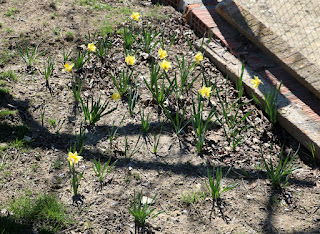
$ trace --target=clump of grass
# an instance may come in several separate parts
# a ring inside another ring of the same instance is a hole
[[[68,31],[65,36],[65,39],[68,41],[73,41],[74,39],[74,33],[70,31]]]
[[[100,2],[102,1],[94,0],[80,0],[79,3],[80,5],[85,6],[88,8],[92,9],[101,10],[110,10],[111,8],[112,7],[108,4]]]
[[[10,70],[6,72],[1,72],[0,75],[0,79],[6,80],[10,80],[15,81],[17,80],[17,76],[14,71]]]
[[[16,57],[16,56],[15,52],[5,48],[6,49],[1,50],[0,53],[0,64],[1,66],[6,64],[7,63],[8,63]]]
[[[204,201],[208,195],[208,193],[204,191],[192,191],[188,193],[182,193],[181,196],[180,201],[184,203],[191,204],[196,203],[202,201]]]
[[[10,89],[6,88],[0,88],[0,96],[3,96],[11,94],[10,93]]]
[[[66,226],[69,220],[65,213],[66,209],[63,203],[59,202],[55,196],[51,194],[39,194],[36,199],[32,199],[30,195],[23,195],[16,198],[11,199],[8,209],[12,214],[12,220],[16,223],[21,223],[31,227],[35,225],[40,229],[50,231],[50,232],[59,230]],[[5,230],[6,233],[10,233],[10,227],[3,226],[1,231]],[[23,232],[23,229],[19,230]]]
[[[9,17],[13,15],[15,15],[16,12],[17,14],[18,10],[19,9],[13,8],[9,8],[5,14],[5,16]]]
[[[15,110],[4,110],[0,111],[0,117],[5,117],[6,116],[13,115],[13,116],[17,114],[17,111]]]

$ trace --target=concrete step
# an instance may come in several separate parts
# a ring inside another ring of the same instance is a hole
[[[173,6],[185,13],[185,17],[190,25],[199,36],[207,35],[211,34],[215,40],[206,48],[205,46],[206,54],[217,67],[230,78],[235,82],[239,79],[242,63],[245,62],[246,66],[245,74],[243,80],[247,95],[253,94],[263,101],[263,93],[271,89],[282,82],[280,93],[278,113],[278,122],[284,128],[298,141],[308,149],[310,144],[314,144],[316,149],[316,155],[320,161],[320,113],[319,96],[312,92],[298,81],[290,72],[282,66],[284,62],[280,62],[260,47],[252,43],[231,24],[220,15],[218,11],[222,14],[222,9],[231,17],[231,10],[226,8],[227,4],[232,4],[230,0],[221,2],[214,0],[200,1],[202,0],[175,0]],[[260,85],[258,89],[252,89],[251,80],[256,75],[264,82],[263,89]],[[169,3],[174,0],[165,0]]]

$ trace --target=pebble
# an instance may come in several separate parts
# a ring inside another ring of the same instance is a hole
[[[246,195],[246,197],[248,200],[252,200],[254,198],[252,196],[248,195]]]
[[[119,205],[119,202],[113,202],[112,205],[112,207],[115,207]]]
[[[147,204],[153,204],[154,202],[154,200],[153,199],[146,196],[143,196],[141,200],[141,202],[144,206],[147,202]]]

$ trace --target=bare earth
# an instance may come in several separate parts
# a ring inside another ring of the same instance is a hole
[[[13,70],[19,78],[16,82],[7,79],[6,84],[11,94],[1,98],[0,110],[17,109],[19,114],[1,117],[1,123],[12,125],[24,124],[30,128],[24,135],[33,139],[22,148],[9,147],[1,153],[0,182],[0,209],[5,210],[10,199],[29,191],[34,197],[41,193],[53,193],[67,206],[67,212],[74,220],[61,233],[134,233],[134,220],[128,210],[134,192],[142,191],[148,197],[158,196],[154,206],[157,212],[165,209],[163,213],[148,222],[148,233],[318,233],[320,216],[319,201],[319,171],[305,149],[300,149],[296,162],[298,169],[293,172],[287,186],[283,191],[273,188],[268,180],[262,163],[260,143],[266,160],[276,162],[283,144],[285,154],[294,153],[298,148],[298,143],[280,127],[273,128],[261,110],[256,108],[245,123],[254,126],[246,132],[245,141],[233,151],[229,150],[221,125],[216,124],[207,132],[205,145],[201,154],[197,154],[193,129],[190,123],[178,139],[172,126],[163,113],[158,114],[158,109],[142,78],[150,79],[149,62],[139,50],[136,55],[135,73],[140,84],[138,101],[133,117],[129,115],[127,101],[110,101],[110,108],[118,106],[116,111],[103,117],[95,126],[85,128],[89,137],[82,155],[84,159],[77,169],[85,171],[79,187],[80,194],[84,196],[83,204],[73,204],[67,153],[84,119],[81,107],[75,105],[71,85],[71,75],[63,72],[63,49],[78,48],[86,43],[85,35],[99,31],[106,21],[119,20],[112,28],[115,32],[130,21],[129,16],[133,10],[141,13],[140,25],[152,25],[164,30],[166,36],[176,33],[176,38],[167,58],[173,64],[168,73],[169,77],[174,77],[174,71],[178,72],[176,57],[184,55],[187,61],[192,61],[197,51],[192,51],[186,41],[185,36],[190,38],[191,43],[199,39],[188,26],[182,15],[170,6],[157,6],[146,0],[125,1],[115,0],[103,1],[111,7],[100,10],[81,5],[76,1],[49,1],[45,0],[19,1],[0,1],[0,36],[1,40],[0,59],[8,55],[9,59],[0,64],[1,71]],[[126,69],[121,35],[111,33],[110,37],[114,43],[103,65],[97,58],[92,58],[84,67],[87,78],[81,94],[83,98],[101,96],[103,101],[110,98],[115,88],[110,74],[117,69]],[[223,180],[222,187],[235,182],[239,184],[236,188],[222,195],[221,208],[212,210],[211,196],[190,204],[183,201],[183,194],[206,190],[207,166],[214,163],[225,172],[232,166],[232,172]],[[232,104],[237,98],[237,89],[205,58],[193,74],[197,75],[203,69],[206,77],[220,89],[225,91],[221,93]],[[18,55],[17,45],[26,45],[33,46],[40,44],[39,51],[48,50],[36,63],[32,73]],[[101,190],[92,168],[94,158],[106,162],[109,157],[117,161],[115,170],[105,178],[105,183]],[[141,133],[140,113],[150,113],[151,127],[148,134],[140,138],[138,151],[129,162],[124,158],[126,136],[131,152]],[[45,85],[42,65],[49,55],[56,55],[54,75],[49,78],[51,93]],[[192,98],[202,86],[202,74],[184,98],[185,103],[189,103],[186,119],[191,118]],[[0,141],[5,145],[19,137],[17,132],[1,129]],[[108,133],[113,123],[118,127],[123,115],[126,115],[111,148]],[[58,135],[48,122],[48,118],[65,121]],[[154,133],[161,135],[157,154],[153,153]],[[212,104],[220,112],[217,98],[213,96],[205,105],[206,111]],[[253,108],[255,104],[251,102],[243,107],[241,115]],[[33,223],[25,233],[38,233],[37,225]],[[4,15],[10,8],[17,8],[16,13],[10,16]],[[45,104],[43,128],[40,120]],[[151,55],[157,58],[158,45]],[[118,14],[109,16],[118,9]],[[2,211],[1,216],[10,214]],[[169,97],[168,106],[173,101]],[[163,131],[159,133],[163,121]],[[73,38],[67,38],[71,33]],[[244,96],[243,102],[248,101]]]

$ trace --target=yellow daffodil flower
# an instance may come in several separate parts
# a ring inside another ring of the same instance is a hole
[[[117,101],[121,96],[120,96],[119,92],[114,92],[111,97],[113,99]]]
[[[133,66],[135,62],[135,56],[131,56],[129,54],[126,58],[125,56],[125,62],[129,65]]]
[[[199,90],[200,95],[203,97],[209,98],[210,97],[211,89],[213,88],[204,86]]]
[[[74,65],[75,64],[71,64],[67,63],[64,65],[64,69],[61,70],[64,71],[71,72]]]
[[[199,52],[196,56],[195,54],[195,59],[198,64],[201,63],[199,62],[203,60],[203,56],[201,52]]]
[[[159,63],[160,67],[166,71],[167,73],[169,68],[170,68],[171,64],[171,63],[165,60],[163,60],[163,61]]]
[[[87,47],[89,51],[94,52],[96,51],[96,47],[93,43],[89,43]]]
[[[259,76],[254,76],[254,79],[251,80],[252,85],[253,83],[253,88],[258,88],[259,84],[262,83],[263,85],[263,82],[257,77]]]
[[[167,51],[166,50],[162,50],[162,48],[160,48],[158,52],[160,59],[165,59],[167,56]]]
[[[138,21],[139,21],[140,16],[138,12],[133,12],[131,16],[132,19]]]
[[[72,165],[78,162],[82,159],[82,157],[77,155],[77,152],[74,153],[70,152],[68,154],[68,160],[70,164],[70,166],[74,166]]]

